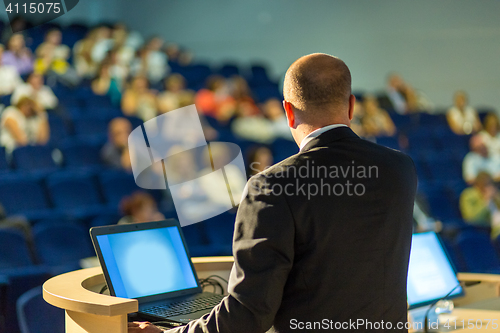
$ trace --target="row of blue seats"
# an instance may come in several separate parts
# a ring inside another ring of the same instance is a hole
[[[132,175],[118,170],[106,170],[97,173],[89,169],[76,170],[55,172],[47,176],[30,175],[22,173],[18,174],[11,173],[0,175],[0,201],[9,215],[21,214],[25,216],[30,220],[38,220],[55,217],[68,216],[78,217],[93,216],[106,212],[117,213],[120,200],[124,197],[140,189],[136,184]],[[154,194],[159,201],[163,193],[159,191],[154,191]]]

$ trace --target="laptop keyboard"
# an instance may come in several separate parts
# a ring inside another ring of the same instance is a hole
[[[171,317],[179,315],[184,315],[192,313],[199,311],[211,309],[215,306],[220,303],[224,296],[220,295],[211,296],[181,301],[172,303],[165,305],[159,305],[148,308],[141,310],[141,312],[153,315],[160,317]]]

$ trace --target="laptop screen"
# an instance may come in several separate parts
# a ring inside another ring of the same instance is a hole
[[[190,261],[186,252],[178,227],[172,226],[161,228],[114,233],[96,236],[108,273],[110,281],[113,287],[115,296],[127,298],[136,298],[183,290],[197,287],[196,279],[191,267]]]
[[[413,234],[407,283],[407,296],[408,302],[411,308],[430,304],[446,295],[459,284],[455,271],[436,233],[432,232]],[[458,287],[449,297],[458,296],[463,293],[462,287]]]

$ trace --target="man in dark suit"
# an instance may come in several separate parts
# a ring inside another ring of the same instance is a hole
[[[294,139],[301,148],[299,153],[252,177],[247,184],[248,192],[240,204],[236,219],[233,246],[235,263],[229,280],[229,295],[210,313],[186,326],[167,332],[215,332],[256,333],[269,331],[282,332],[337,330],[366,332],[371,331],[406,332],[406,281],[411,240],[413,203],[416,189],[416,174],[412,160],[406,155],[361,139],[349,128],[355,100],[351,92],[351,76],[348,67],[340,59],[324,54],[312,54],[296,60],[287,71],[284,83],[284,107]],[[131,323],[128,332],[160,332],[150,324]]]

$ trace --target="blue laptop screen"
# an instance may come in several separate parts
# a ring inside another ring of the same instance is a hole
[[[436,234],[432,232],[413,234],[407,283],[407,293],[408,303],[412,306],[419,304],[429,304],[433,301],[443,297],[459,284],[454,270]],[[450,297],[462,293],[461,286],[450,295]]]
[[[135,231],[96,236],[116,297],[137,298],[198,287],[186,252],[178,228],[173,226],[163,228]]]

